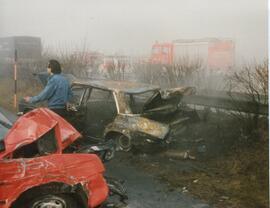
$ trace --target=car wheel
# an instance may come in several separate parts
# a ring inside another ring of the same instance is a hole
[[[127,152],[131,149],[132,145],[132,143],[131,138],[129,138],[121,134],[122,135],[118,135],[116,138],[116,149],[119,150]]]
[[[31,208],[78,208],[78,204],[72,196],[66,195],[45,195],[36,198],[31,201],[28,207]]]

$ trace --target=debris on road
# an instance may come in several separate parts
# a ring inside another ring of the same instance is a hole
[[[168,157],[170,158],[179,159],[183,159],[187,160],[185,159],[195,160],[196,158],[195,156],[191,155],[189,150],[183,151],[167,150],[169,151],[167,151],[164,153],[163,154]]]
[[[182,189],[182,193],[187,193],[188,191],[187,187],[183,187]]]
[[[193,183],[198,183],[199,179],[195,179],[194,181],[193,179]]]

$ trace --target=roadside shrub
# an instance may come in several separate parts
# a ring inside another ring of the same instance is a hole
[[[231,115],[237,118],[240,123],[241,123],[242,127],[243,134],[251,135],[255,132],[258,132],[261,127],[266,127],[265,123],[269,121],[264,117],[259,114],[261,105],[268,105],[268,63],[267,59],[264,63],[260,64],[247,65],[243,67],[241,71],[235,72],[230,76],[228,78],[229,89],[229,93],[231,97],[233,105],[239,110],[232,112]],[[234,96],[234,92],[238,92],[245,93],[246,97],[251,103],[250,108],[255,105],[255,109],[253,108],[254,113],[245,113],[240,110],[243,106],[237,101],[237,97]]]

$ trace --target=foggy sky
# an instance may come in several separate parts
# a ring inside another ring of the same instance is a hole
[[[7,36],[24,35],[37,36],[41,37],[45,47],[55,47],[59,48],[74,49],[86,44],[88,49],[97,50],[107,53],[122,53],[134,55],[149,55],[151,46],[156,40],[169,42],[176,39],[187,38],[200,38],[207,37],[232,38],[236,43],[236,52],[238,60],[250,61],[252,58],[260,61],[267,56],[267,15],[268,9],[267,4],[267,0],[0,0],[0,37]]]

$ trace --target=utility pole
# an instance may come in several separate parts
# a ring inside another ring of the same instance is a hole
[[[14,61],[14,108],[16,111],[17,107],[17,51],[15,48]]]

